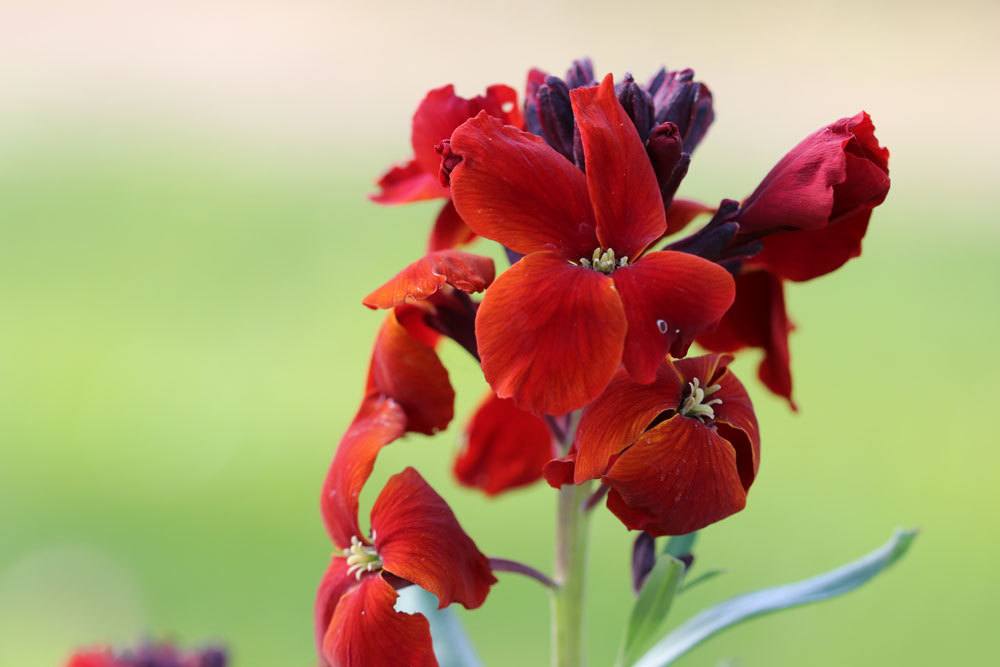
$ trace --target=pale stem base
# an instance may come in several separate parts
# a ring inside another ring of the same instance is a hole
[[[561,487],[558,496],[554,577],[559,587],[553,591],[551,625],[552,667],[584,667],[585,663],[583,640],[584,597],[589,535],[589,520],[584,505],[592,490],[590,482],[576,486],[571,484]]]

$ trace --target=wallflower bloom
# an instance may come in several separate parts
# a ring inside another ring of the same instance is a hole
[[[390,168],[378,181],[380,191],[371,197],[373,201],[384,204],[399,204],[423,200],[449,197],[448,188],[442,185],[439,178],[440,158],[435,149],[438,144],[449,137],[455,128],[467,119],[483,111],[519,128],[522,123],[516,92],[508,86],[494,85],[487,88],[485,95],[467,99],[457,96],[451,84],[430,91],[419,105],[412,119],[411,141],[414,157],[404,164]],[[428,249],[433,252],[470,242],[475,236],[464,223],[449,200],[442,208],[438,215],[428,242]]]
[[[512,398],[519,407],[537,413],[562,414],[584,405],[603,390],[622,362],[637,382],[651,382],[665,353],[683,356],[695,336],[717,322],[733,302],[734,288],[730,274],[718,265],[692,255],[668,251],[646,252],[649,246],[664,235],[667,227],[658,183],[638,133],[617,98],[610,74],[599,86],[572,90],[570,97],[584,155],[586,175],[539,138],[481,113],[455,130],[450,143],[452,194],[459,212],[474,231],[525,256],[488,288],[477,316],[476,333],[485,376],[499,397]]]
[[[704,527],[741,510],[759,467],[760,445],[758,425],[749,396],[740,381],[729,371],[730,355],[708,355],[675,361],[666,360],[658,369],[654,383],[638,384],[623,372],[618,373],[601,396],[584,410],[575,441],[575,455],[571,461],[558,462],[547,470],[554,485],[600,478],[610,487],[607,506],[629,529],[642,530],[656,536],[684,534]]]
[[[361,536],[356,516],[328,528],[340,552],[334,556],[318,590],[315,608],[316,637],[324,664],[330,667],[434,667],[438,664],[434,656],[429,625],[424,616],[395,611],[396,587],[415,583],[436,595],[442,608],[455,601],[470,609],[481,605],[495,581],[488,560],[465,533],[445,501],[410,467],[388,481],[372,507],[370,536]]]
[[[853,117],[841,119],[808,136],[780,160],[743,204],[734,219],[741,227],[734,244],[746,243],[746,239],[760,238],[761,251],[742,262],[736,280],[736,301],[715,330],[700,335],[697,341],[709,350],[731,353],[746,347],[761,347],[765,354],[757,372],[761,380],[774,393],[787,399],[793,407],[788,335],[793,328],[785,308],[783,280],[804,281],[829,273],[859,254],[873,208],[883,202],[889,190],[888,151],[879,145],[870,117],[862,111]]]
[[[491,496],[519,487],[529,485],[541,479],[544,466],[554,456],[555,446],[550,429],[541,418],[521,410],[509,399],[500,399],[491,392],[478,407],[467,426],[462,447],[454,463],[453,471],[460,484],[480,489]]]

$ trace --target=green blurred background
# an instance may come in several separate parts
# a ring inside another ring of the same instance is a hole
[[[0,5],[0,625],[0,666],[55,667],[76,644],[168,636],[190,644],[223,639],[241,667],[312,665],[311,594],[331,551],[318,517],[316,496],[333,448],[357,405],[378,316],[358,304],[363,294],[420,253],[436,204],[384,209],[365,201],[373,179],[387,164],[408,157],[408,119],[423,90],[453,80],[467,96],[498,80],[519,84],[531,64],[558,71],[580,53],[594,56],[600,71],[650,73],[660,64],[694,66],[715,91],[718,118],[681,192],[708,200],[745,195],[779,156],[813,128],[865,107],[892,151],[893,192],[875,216],[863,257],[831,276],[790,289],[798,415],[751,382],[764,436],[763,465],[747,511],[704,532],[697,567],[724,567],[728,573],[680,598],[675,619],[737,592],[806,576],[854,558],[882,543],[896,526],[919,526],[923,534],[905,561],[862,591],[829,603],[748,623],[690,654],[681,664],[714,666],[727,657],[748,666],[989,664],[985,641],[1000,616],[997,552],[1000,450],[992,423],[1000,371],[993,351],[999,330],[1000,238],[992,205],[997,164],[997,3],[745,3],[663,4],[511,3],[502,9],[473,3],[349,5],[337,2],[43,2]],[[435,438],[412,437],[385,450],[367,492],[405,465],[416,465],[446,498],[485,551],[550,568],[553,493],[540,486],[491,501],[453,484],[448,473],[461,423],[486,388],[475,366],[452,344],[441,350],[459,394],[456,424]],[[461,615],[488,666],[547,664],[547,601],[532,583],[504,575],[483,609]],[[610,665],[628,606],[629,538],[617,522],[601,511],[594,530],[588,640],[595,665]],[[749,353],[736,367],[752,379],[757,358]]]

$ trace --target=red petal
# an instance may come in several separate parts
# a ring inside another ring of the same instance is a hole
[[[419,163],[415,159],[402,165],[392,167],[378,181],[380,192],[370,196],[373,201],[383,204],[399,204],[448,196],[448,189],[441,185],[437,171],[425,172]]]
[[[642,142],[634,125],[619,102],[615,93],[613,78],[609,73],[599,86],[574,89],[571,93],[571,101],[585,156],[587,184],[597,222],[597,233],[603,248],[614,248],[617,255],[635,258],[653,241],[661,237],[667,229],[661,195],[655,174]]]
[[[617,458],[604,479],[611,486],[607,505],[630,529],[647,531],[655,536],[683,534],[697,530],[739,511],[745,506],[746,494],[739,475],[734,448],[710,425],[702,424],[699,420],[677,415],[643,435],[634,445]]]
[[[786,311],[782,281],[766,271],[748,271],[736,277],[736,301],[715,329],[699,336],[698,342],[707,349],[720,352],[734,352],[747,347],[763,348],[764,356],[758,368],[758,375],[763,383],[774,393],[787,399],[794,410],[795,405],[792,399],[792,383],[788,337],[793,328]]]
[[[480,405],[469,423],[465,436],[465,443],[454,464],[454,474],[463,485],[480,489],[490,496],[535,482],[542,477],[542,470],[552,457],[554,450],[551,432],[543,420],[519,409],[510,399],[501,399],[490,393]]]
[[[334,556],[322,580],[318,589],[314,606],[314,621],[317,646],[318,651],[322,655],[323,641],[328,629],[336,607],[344,594],[359,585],[354,575],[348,573],[348,566],[345,558]]]
[[[680,360],[673,363],[686,383],[698,378],[702,388],[717,384],[720,388],[709,397],[723,402],[713,406],[715,414],[714,423],[722,437],[730,442],[735,451],[742,484],[747,491],[756,477],[760,460],[760,444],[759,427],[751,400],[744,386],[728,367],[732,360],[732,355],[711,354]]]
[[[666,211],[666,221],[667,227],[665,235],[670,235],[678,232],[682,230],[695,219],[700,215],[714,213],[715,208],[694,200],[679,198],[675,198],[669,207]]]
[[[112,653],[110,649],[99,649],[97,650],[90,650],[73,655],[68,662],[66,667],[116,667],[117,661]]]
[[[455,95],[453,85],[449,84],[429,91],[413,115],[411,141],[415,158],[424,172],[437,177],[440,165],[440,156],[434,148],[442,141],[449,138],[454,130],[480,109],[473,111],[469,100]]]
[[[394,610],[397,593],[381,576],[365,576],[357,587],[345,594],[337,605],[323,642],[323,657],[331,667],[437,667],[438,663],[433,653],[429,623],[423,615],[402,613]]]
[[[551,253],[533,253],[523,258],[501,275],[487,292],[477,314],[476,331],[484,374],[497,395],[502,398],[513,398],[519,407],[537,414],[565,414],[589,402],[604,389],[620,363],[626,328],[625,312],[612,280],[604,274],[573,265]]]
[[[437,217],[428,242],[428,252],[448,249],[468,244],[476,238],[476,234],[469,228],[458,214],[453,202],[449,199],[442,208]]]
[[[676,357],[683,356],[696,336],[715,324],[727,312],[735,297],[735,287],[731,275],[718,265],[693,255],[671,251],[660,251],[647,254],[634,264],[615,270],[613,277],[622,299],[628,320],[628,331],[624,352],[624,363],[631,375],[639,382],[652,382],[658,368],[668,351]]]
[[[482,604],[496,579],[492,574],[488,560],[464,531],[446,501],[433,490],[413,468],[408,468],[389,479],[375,503],[371,513],[371,522],[375,545],[387,571],[414,583],[436,595],[442,608],[456,601],[468,608],[476,608]]]
[[[575,451],[571,451],[567,456],[549,461],[543,469],[543,475],[547,483],[554,488],[558,489],[565,485],[574,483],[575,465],[576,455]]]
[[[431,253],[407,266],[393,278],[367,296],[362,303],[370,308],[392,308],[403,303],[427,299],[447,284],[466,292],[480,292],[493,282],[495,272],[493,259],[455,250],[444,250]]]
[[[871,209],[883,200],[889,188],[888,169],[888,151],[878,145],[871,120],[866,113],[861,112],[853,117],[841,119],[810,135],[794,148],[776,165],[744,203],[739,220],[742,232],[754,232],[777,228],[800,230],[819,230],[840,217],[853,216],[863,209]]]
[[[681,379],[675,369],[661,359],[660,366],[656,369],[655,380],[652,384],[641,384],[636,382],[624,371],[619,371],[603,393],[584,410],[577,431],[575,445],[577,452],[574,481],[578,483],[587,479],[599,477],[607,471],[610,460],[638,438],[658,415],[666,411],[677,409],[683,389]]]
[[[589,257],[597,244],[585,177],[577,168],[538,137],[502,123],[484,112],[457,128],[451,139],[451,152],[462,159],[451,173],[451,189],[456,208],[469,227],[478,234],[497,241],[521,254],[547,249],[560,251],[568,258]]]
[[[327,530],[335,544],[341,548],[349,547],[352,536],[362,536],[358,521],[358,497],[372,470],[380,449],[402,436],[405,432],[406,417],[401,407],[393,400],[375,396],[365,401],[351,425],[341,440],[324,482],[321,500],[321,510]]]
[[[393,311],[388,314],[377,337],[372,356],[368,382],[368,395],[380,394],[394,399],[404,410],[407,416],[406,431],[433,434],[447,427],[453,415],[454,395],[447,372],[433,349],[410,333],[397,317],[397,313]]]
[[[764,239],[764,249],[750,261],[753,266],[761,267],[785,279],[796,281],[806,281],[829,273],[861,254],[862,244],[872,211],[868,209],[862,209],[821,229],[777,234]]]

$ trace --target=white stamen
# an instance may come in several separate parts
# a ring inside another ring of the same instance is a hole
[[[689,394],[684,400],[678,411],[682,415],[701,420],[706,419],[711,420],[715,418],[714,405],[722,404],[722,400],[717,398],[707,401],[705,399],[720,390],[721,386],[717,384],[702,388],[698,378],[694,378],[688,385]]]
[[[350,547],[343,549],[342,553],[348,564],[348,574],[354,574],[359,581],[363,573],[368,572],[374,572],[383,568],[383,563],[377,551],[373,545],[369,545],[363,542],[357,536],[352,536]]]
[[[628,257],[624,256],[616,261],[614,250],[610,248],[606,250],[599,247],[594,250],[591,258],[580,258],[579,261],[580,266],[598,271],[606,274],[610,274],[617,268],[628,266]]]

